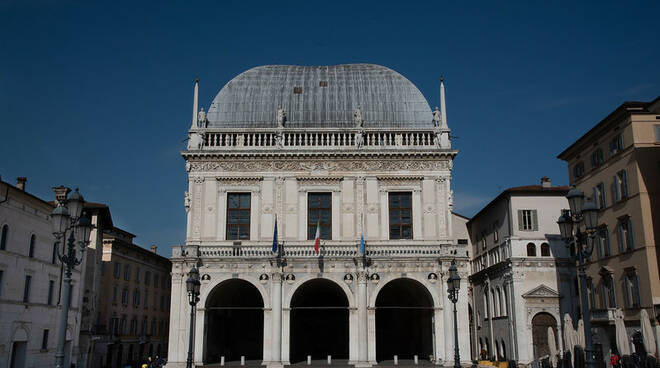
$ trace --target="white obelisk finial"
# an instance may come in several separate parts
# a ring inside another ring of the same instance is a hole
[[[198,84],[199,80],[197,77],[195,80],[194,86],[193,107],[192,118],[191,129],[195,129],[198,128]]]
[[[440,96],[441,102],[440,100],[441,108],[441,128],[443,128],[447,129],[448,127],[446,111],[445,98],[445,92],[444,81],[442,77],[441,79],[440,92]]]

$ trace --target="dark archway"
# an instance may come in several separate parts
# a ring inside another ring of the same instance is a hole
[[[219,363],[222,355],[227,362],[240,360],[241,356],[245,356],[246,360],[262,360],[263,350],[263,299],[258,289],[248,281],[237,279],[231,279],[220,283],[210,293],[206,301],[204,348],[204,364]]]
[[[294,294],[291,301],[290,336],[290,362],[294,363],[306,360],[307,355],[311,355],[313,359],[326,359],[327,355],[332,355],[333,359],[349,359],[349,321],[348,300],[345,293],[338,284],[326,279],[318,278],[306,282],[299,287]]]
[[[433,353],[433,341],[432,322],[434,309],[432,297],[424,286],[415,280],[402,278],[393,280],[385,285],[378,294],[376,301],[376,357],[378,361],[392,360],[394,355],[398,355],[399,359],[413,359],[414,355],[418,355],[419,359],[428,359]]]
[[[532,333],[533,345],[534,359],[537,359],[543,356],[550,354],[548,338],[548,328],[552,328],[556,339],[557,339],[557,323],[555,318],[549,313],[542,312],[535,315],[532,320]],[[555,341],[555,346],[558,346],[557,341]]]

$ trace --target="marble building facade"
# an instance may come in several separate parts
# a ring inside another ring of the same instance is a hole
[[[450,262],[455,258],[463,281],[458,303],[459,344],[464,364],[470,362],[468,312],[469,241],[465,225],[467,219],[452,213],[451,169],[457,151],[451,148],[442,84],[441,109],[432,110],[419,90],[407,79],[391,69],[367,63],[320,67],[266,66],[250,69],[223,86],[207,112],[198,109],[197,81],[188,146],[183,153],[189,186],[184,198],[187,215],[187,242],[172,249],[172,285],[168,366],[184,367],[188,349],[190,310],[185,282],[191,267],[199,267],[202,285],[194,322],[194,363],[200,365],[244,359],[273,368],[306,360],[334,359],[358,366],[371,366],[394,358],[428,360],[439,365],[453,365],[454,343],[453,317],[446,284]],[[317,227],[322,237],[318,255],[313,245]],[[279,252],[272,251],[275,227]],[[360,252],[360,237],[364,238],[366,254]]]

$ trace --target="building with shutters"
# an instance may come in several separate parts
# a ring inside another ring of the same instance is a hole
[[[656,332],[656,343],[660,352],[660,275],[659,271],[660,257],[657,248],[660,236],[660,97],[650,102],[625,102],[562,152],[558,157],[568,163],[570,184],[580,189],[588,199],[594,199],[600,210],[598,218],[600,226],[596,233],[593,253],[587,268],[590,307],[592,311],[592,324],[595,334],[594,344],[598,353],[606,357],[615,346],[614,319],[617,313],[623,315],[629,336],[639,350],[640,311],[646,309]]]
[[[474,360],[482,355],[500,360],[514,360],[521,364],[527,364],[536,359],[549,354],[548,327],[553,329],[557,340],[555,346],[562,347],[562,318],[567,312],[575,321],[578,314],[576,267],[568,258],[569,252],[559,235],[557,221],[562,209],[567,208],[568,203],[565,197],[570,187],[552,186],[549,178],[543,177],[540,184],[510,188],[504,191],[483,208],[467,223],[472,245],[471,299],[469,308],[471,316],[470,334]]]
[[[166,258],[157,254],[157,247],[152,245],[150,251],[132,242],[136,235],[115,227],[105,231],[103,237],[102,258],[99,289],[101,298],[104,302],[100,306],[98,312],[98,326],[96,330],[93,367],[112,367],[139,366],[151,356],[154,361],[156,356],[163,357],[167,356],[171,280],[170,276],[171,262]]]
[[[432,110],[423,95],[409,80],[391,69],[369,63],[331,66],[262,66],[245,71],[228,82],[211,102],[207,112],[198,108],[197,82],[187,150],[183,151],[189,186],[185,194],[187,233],[185,244],[172,248],[172,293],[168,366],[185,367],[191,319],[185,282],[193,265],[201,273],[201,295],[194,318],[194,363],[200,366],[246,359],[246,365],[276,367],[312,360],[325,363],[329,355],[335,365],[373,366],[397,359],[413,364],[414,359],[453,366],[454,343],[453,318],[446,285],[450,262],[455,258],[463,281],[458,303],[459,344],[463,363],[469,363],[468,303],[469,243],[464,218],[452,213],[451,169],[456,152],[451,146],[442,86],[441,108]],[[319,254],[313,250],[317,227],[321,236]],[[367,254],[363,258],[359,245],[363,235]],[[271,251],[276,227],[278,253]]]

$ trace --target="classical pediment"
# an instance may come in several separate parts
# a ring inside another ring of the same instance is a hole
[[[558,292],[547,286],[543,284],[522,295],[524,299],[525,298],[559,298]]]

